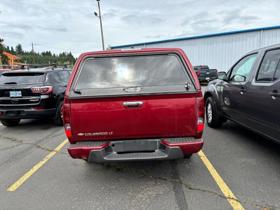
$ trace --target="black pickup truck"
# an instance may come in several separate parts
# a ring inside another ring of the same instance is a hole
[[[217,69],[211,69],[206,65],[201,65],[197,66],[194,66],[194,69],[197,75],[200,82],[200,83],[207,82],[217,79],[218,77]]]
[[[242,57],[227,73],[223,72],[219,72],[219,79],[213,81],[208,84],[205,94],[206,108],[206,116],[208,125],[215,128],[220,126],[228,119],[263,135],[273,140],[280,142],[280,44],[256,50],[249,53]]]

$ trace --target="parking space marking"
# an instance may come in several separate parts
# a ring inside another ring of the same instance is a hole
[[[25,182],[37,171],[45,164],[54,156],[67,144],[68,140],[66,139],[60,144],[51,152],[46,156],[39,162],[36,164],[28,171],[14,183],[6,190],[10,192],[16,191],[24,182]]]
[[[222,178],[209,160],[206,156],[203,151],[199,151],[198,154],[200,158],[217,184],[222,192],[225,196],[230,204],[234,210],[244,210],[244,208],[241,204],[237,199],[233,193],[225,182]]]

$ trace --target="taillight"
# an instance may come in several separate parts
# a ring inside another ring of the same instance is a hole
[[[70,105],[69,98],[68,100],[66,96],[64,99],[63,108],[63,120],[65,124],[68,123],[70,123]]]
[[[64,99],[63,108],[63,118],[65,133],[67,137],[69,140],[70,141],[71,141],[72,135],[71,127],[70,122],[70,103],[66,96]]]
[[[196,138],[201,138],[204,128],[204,101],[203,97],[200,97],[196,99],[197,101],[197,117]]]
[[[197,133],[199,133],[199,134],[203,132],[204,128],[204,119],[200,117],[199,117],[197,121]]]
[[[44,86],[40,87],[32,87],[31,89],[32,93],[47,94],[48,94],[52,93],[53,89],[53,87],[51,86]]]
[[[68,123],[67,123],[64,125],[65,133],[68,139],[72,137],[72,133],[70,124]]]
[[[199,77],[201,73],[198,69],[196,72],[197,77],[198,76]]]

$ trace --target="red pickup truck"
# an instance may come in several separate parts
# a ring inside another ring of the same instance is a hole
[[[161,160],[188,157],[202,149],[203,144],[202,135],[204,127],[204,102],[198,79],[185,53],[181,49],[166,48],[162,49],[114,50],[84,53],[78,59],[73,70],[66,91],[63,110],[65,131],[70,143],[68,150],[71,157],[85,160],[89,162],[103,162],[141,160]]]

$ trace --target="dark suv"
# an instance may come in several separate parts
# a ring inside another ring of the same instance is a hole
[[[62,114],[61,110],[64,98],[64,94],[71,71],[64,69],[37,69],[35,70],[22,70],[5,72],[0,77],[0,121],[5,126],[14,126],[18,125],[21,119],[30,119],[53,118],[56,125],[62,125]]]

